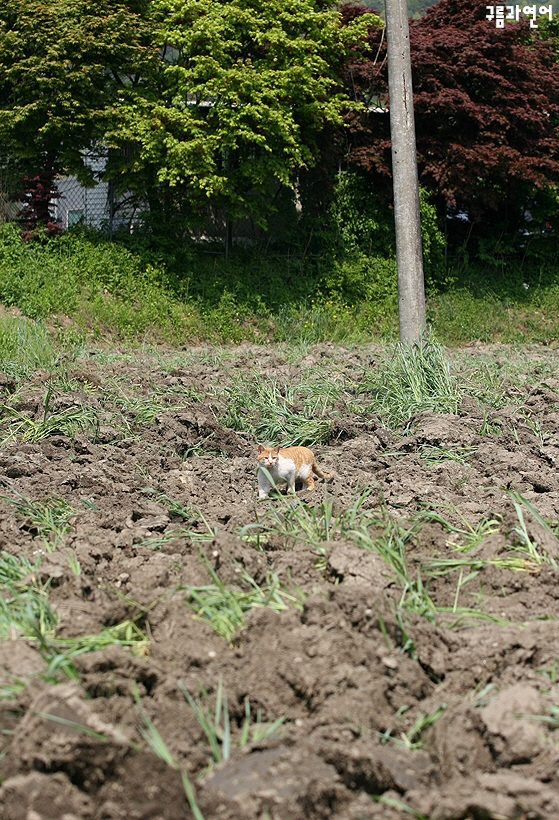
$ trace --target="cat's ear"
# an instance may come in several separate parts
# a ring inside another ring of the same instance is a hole
[[[276,448],[275,446],[274,450],[278,455],[280,450],[280,445],[276,445]]]
[[[258,452],[259,454],[263,452],[264,448],[262,445],[259,445],[258,448]]]

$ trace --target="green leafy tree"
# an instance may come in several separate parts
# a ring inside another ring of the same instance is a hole
[[[138,150],[118,171],[125,186],[144,192],[157,208],[165,199],[165,192],[173,202],[173,191],[180,192],[193,213],[207,203],[224,210],[231,217],[249,214],[262,225],[280,187],[292,185],[297,171],[311,166],[318,160],[320,136],[325,128],[342,122],[341,112],[347,100],[337,78],[336,69],[346,58],[346,41],[359,36],[359,20],[353,28],[340,29],[338,12],[322,0],[228,0],[153,0],[162,59],[150,83],[123,103],[121,122],[111,135],[112,145],[136,144]]]
[[[57,172],[75,173],[86,183],[92,183],[91,170],[83,163],[83,150],[102,138],[116,115],[116,105],[132,93],[149,75],[149,68],[159,60],[148,19],[149,6],[146,0],[120,0],[0,0],[0,144],[11,157],[18,161],[21,172],[29,178],[42,174],[42,179],[54,179]]]

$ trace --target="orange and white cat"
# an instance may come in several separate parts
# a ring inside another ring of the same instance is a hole
[[[314,486],[313,473],[320,478],[327,480],[333,477],[334,471],[325,474],[317,464],[314,454],[309,448],[301,446],[293,446],[282,449],[279,445],[275,447],[258,446],[258,484],[259,498],[266,498],[270,490],[280,481],[287,482],[289,489],[295,493],[295,481],[300,480],[308,490],[312,490]]]

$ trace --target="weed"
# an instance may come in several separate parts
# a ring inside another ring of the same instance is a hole
[[[54,722],[73,729],[91,738],[104,742],[108,742],[108,738],[100,733],[94,730],[89,727],[75,721],[70,720],[54,714],[39,712],[33,712],[41,717],[42,717],[46,720]]]
[[[175,761],[152,721],[142,708],[137,688],[135,684],[134,694],[137,705],[143,724],[139,729],[141,735],[155,753],[155,754],[172,768],[179,769],[178,765]],[[194,820],[205,820],[197,803],[194,789],[185,771],[181,771],[181,775],[183,786]]]
[[[459,537],[461,541],[447,541],[447,545],[454,547],[458,552],[468,552],[483,541],[487,537],[500,531],[502,520],[501,516],[495,517],[483,517],[475,526],[470,524],[463,514],[453,505],[438,505],[439,509],[446,509],[451,511],[456,518],[461,522],[462,527],[453,524],[434,509],[424,510],[421,514],[422,521],[435,522],[441,524],[447,532]]]
[[[552,530],[548,523],[544,521],[531,503],[520,494],[512,491],[507,491],[511,498],[520,524],[510,531],[516,533],[520,540],[515,545],[518,550],[527,554],[532,562],[537,565],[544,563],[549,563],[556,568],[557,564],[555,560],[544,547],[540,546],[530,538],[524,518],[523,507],[526,508],[540,526],[559,544],[556,531]]]
[[[222,679],[220,677],[217,689],[215,708],[211,707],[208,694],[204,688],[200,685],[201,697],[194,700],[183,684],[179,682],[180,688],[193,711],[210,745],[213,761],[217,763],[226,760],[230,757],[232,745],[232,727],[228,708],[227,699],[223,691]],[[279,728],[286,720],[286,714],[270,724],[262,723],[260,711],[258,710],[255,723],[251,719],[251,710],[249,698],[245,697],[245,715],[237,745],[241,747],[250,742],[258,742],[274,736]]]
[[[4,481],[15,498],[7,496],[0,496],[0,499],[13,506],[18,517],[25,520],[25,528],[35,537],[40,537],[49,553],[58,547],[63,541],[65,535],[69,528],[69,519],[77,510],[61,498],[52,499],[45,501],[32,501],[21,494]]]
[[[400,717],[409,707],[400,707],[391,726],[383,733],[377,733],[381,739],[381,745],[391,741],[412,750],[418,750],[424,748],[423,732],[438,720],[447,708],[447,704],[443,702],[438,708],[428,715],[420,713],[409,732],[401,732],[399,739],[393,736],[392,731]]]
[[[236,430],[253,433],[260,442],[281,442],[283,446],[302,445],[311,446],[326,441],[329,437],[333,405],[339,391],[333,386],[324,390],[324,382],[299,382],[291,385],[281,384],[276,380],[254,373],[247,377],[243,375],[236,377],[230,385],[215,388],[216,395],[224,400],[224,407],[216,408],[214,414],[219,422]]]
[[[49,336],[47,329],[39,322],[33,322],[24,318],[1,317],[0,322],[0,369],[12,376],[23,376],[38,368],[51,369],[56,365],[59,355]]]
[[[516,717],[537,721],[546,724],[552,732],[559,728],[559,707],[552,705],[548,707],[549,715],[538,715],[528,714],[516,715]]]
[[[417,820],[430,820],[426,816],[416,811],[399,799],[394,797],[390,794],[382,794],[380,795],[373,795],[372,798],[375,802],[381,803],[413,816]]]
[[[407,346],[401,345],[396,347],[391,358],[385,362],[378,372],[368,374],[362,389],[372,392],[374,399],[366,410],[379,414],[388,426],[395,427],[410,419],[415,414],[426,411],[438,413],[456,413],[460,395],[456,380],[451,376],[449,364],[441,347],[432,334],[427,334],[420,344]]]
[[[494,683],[483,684],[482,682],[479,682],[470,695],[470,699],[473,706],[479,708],[483,708],[496,694],[496,684]]]
[[[26,687],[27,683],[5,669],[3,669],[2,674],[4,678],[9,678],[11,682],[2,682],[0,685],[0,700],[12,700],[18,697],[18,696]]]
[[[290,605],[302,609],[303,601],[300,594],[294,594],[285,588],[276,576],[271,574],[266,585],[261,588],[245,571],[240,574],[240,581],[244,584],[245,589],[229,587],[222,582],[205,557],[201,554],[199,555],[213,583],[209,585],[198,587],[190,586],[177,588],[186,592],[186,605],[195,613],[195,617],[210,624],[215,631],[232,645],[239,630],[244,626],[246,614],[254,608],[265,607],[278,611],[285,610]]]
[[[70,568],[72,572],[75,576],[79,576],[81,573],[81,566],[74,547],[72,550],[68,550],[66,554]]]
[[[431,465],[442,463],[450,460],[462,464],[467,464],[467,458],[477,451],[477,447],[458,446],[451,448],[440,447],[426,444],[423,444],[418,446],[418,454],[422,460]]]
[[[84,407],[72,407],[56,412],[51,409],[52,391],[49,387],[43,399],[43,409],[42,418],[34,419],[7,404],[0,405],[0,410],[5,414],[1,424],[7,429],[2,441],[2,445],[11,440],[18,440],[36,442],[57,434],[73,437],[78,431],[89,429],[97,432],[99,428],[99,418],[94,408]]]
[[[491,418],[490,415],[484,407],[483,412],[483,419],[479,432],[478,430],[479,435],[486,436],[497,436],[501,434],[503,425],[502,421],[497,418]]]
[[[443,616],[447,615],[458,616],[450,618],[445,617],[439,618],[438,623],[449,629],[453,629],[459,625],[463,628],[470,627],[480,621],[484,621],[501,626],[512,626],[514,622],[505,618],[486,613],[478,609],[471,609],[463,607],[437,607],[437,613]]]
[[[536,673],[537,672],[546,676],[553,683],[559,680],[559,662],[557,659],[553,659],[550,665],[546,667],[541,667],[536,669]]]
[[[197,511],[189,505],[185,505],[181,502],[175,500],[164,494],[150,488],[142,488],[142,492],[153,495],[156,502],[166,506],[170,513],[175,516],[179,517],[185,522],[191,521],[197,516]]]

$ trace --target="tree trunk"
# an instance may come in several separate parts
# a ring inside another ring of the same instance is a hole
[[[398,284],[399,324],[400,342],[419,343],[426,328],[425,299],[420,219],[420,212],[411,69],[409,30],[406,0],[385,0],[389,87],[389,107],[391,136]]]

